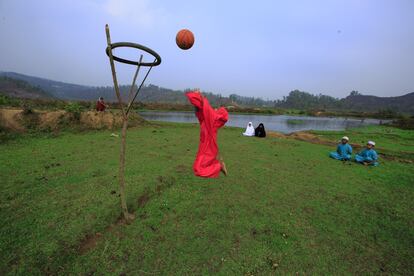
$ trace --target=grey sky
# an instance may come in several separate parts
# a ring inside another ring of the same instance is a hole
[[[414,91],[414,0],[357,0],[229,1],[205,0],[199,1],[99,0],[60,0],[0,0],[0,71],[11,71],[68,82],[90,85],[112,85],[112,80],[108,60],[104,52],[106,42],[104,26],[107,22],[110,26],[113,42],[128,41],[140,43],[156,50],[164,62],[151,73],[147,82],[170,88],[181,89],[196,87],[225,95],[232,93],[274,99],[288,94],[290,90],[298,89],[314,93],[322,93],[344,98],[351,90],[357,90],[364,94],[383,96],[395,96]],[[175,33],[182,28],[190,28],[197,38],[194,47],[188,51],[181,51],[175,44]],[[134,70],[132,66],[117,64],[117,70],[121,83],[129,84]],[[121,50],[117,54],[137,60],[139,53],[133,50]]]

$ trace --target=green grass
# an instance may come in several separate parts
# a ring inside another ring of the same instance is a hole
[[[369,126],[341,131],[311,131],[311,133],[315,134],[324,139],[334,141],[338,141],[343,136],[349,136],[351,144],[358,144],[363,146],[370,140],[376,141],[376,150],[381,153],[394,155],[414,160],[414,130],[405,130],[394,127],[382,125],[384,126]]]
[[[242,137],[240,128],[224,128],[219,133],[220,149],[229,169],[229,176],[216,179],[203,179],[193,176],[191,169],[198,145],[198,125],[159,124],[128,130],[126,177],[129,209],[138,217],[131,225],[116,224],[120,214],[119,198],[117,194],[117,174],[120,139],[110,137],[111,132],[66,133],[57,137],[20,138],[1,145],[0,166],[1,187],[0,200],[0,274],[76,274],[179,275],[208,274],[234,275],[251,274],[351,274],[414,274],[414,268],[414,169],[413,165],[380,159],[380,166],[376,168],[331,160],[327,157],[330,147],[292,140],[271,138],[259,139]],[[396,131],[397,139],[374,137],[378,144],[396,150],[412,147],[413,132]],[[350,139],[364,139],[372,135],[368,127]],[[336,139],[339,134],[326,133]],[[87,239],[95,235],[95,243]]]

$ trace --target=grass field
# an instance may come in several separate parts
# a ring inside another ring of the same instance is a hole
[[[333,140],[339,140],[342,136],[347,135],[351,138],[351,143],[357,143],[363,145],[369,140],[375,140],[378,148],[382,148],[389,151],[393,151],[398,152],[398,151],[409,152],[414,153],[414,131],[404,130],[395,127],[381,126],[366,126],[368,127],[349,129],[351,130],[339,131],[312,131],[312,133],[316,134],[326,139]]]
[[[235,275],[304,274],[414,274],[414,165],[382,159],[376,168],[331,160],[327,156],[332,147],[283,138],[271,138],[259,139],[242,137],[240,128],[223,128],[219,134],[220,149],[229,169],[229,176],[216,179],[202,179],[194,177],[191,169],[198,145],[198,126],[183,124],[157,124],[130,129],[128,134],[126,179],[129,209],[137,215],[132,224],[126,225],[119,221],[120,213],[117,176],[120,139],[111,137],[109,131],[94,131],[82,133],[65,133],[56,137],[19,138],[0,145],[0,174],[1,178],[0,209],[0,274],[147,275],[231,274]],[[386,150],[412,152],[414,132],[390,129],[367,128],[348,136],[356,141],[377,135],[373,139]],[[343,133],[338,132],[318,133],[326,138],[337,140]]]

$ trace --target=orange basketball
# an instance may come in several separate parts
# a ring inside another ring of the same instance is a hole
[[[190,30],[186,29],[183,29],[179,31],[176,36],[176,43],[178,47],[184,50],[188,50],[189,49],[193,46],[195,39],[193,34]]]

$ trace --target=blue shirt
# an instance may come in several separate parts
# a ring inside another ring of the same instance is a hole
[[[352,153],[352,148],[348,143],[344,144],[340,143],[339,145],[338,143],[337,149],[338,150],[336,150],[339,155],[344,156],[351,155]]]
[[[376,161],[378,158],[378,156],[375,150],[374,149],[370,149],[366,148],[360,152],[359,152],[358,156],[359,155],[365,159],[372,160]]]

